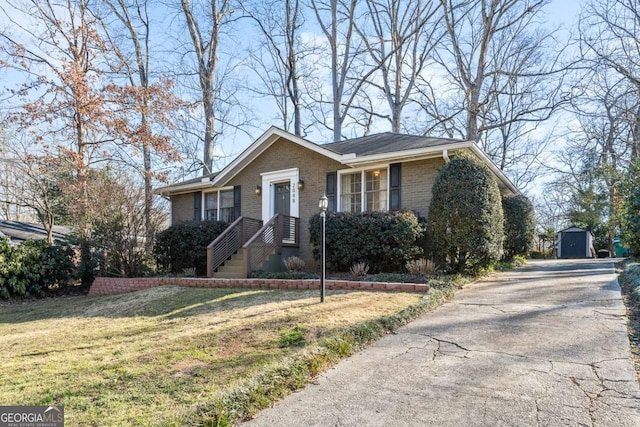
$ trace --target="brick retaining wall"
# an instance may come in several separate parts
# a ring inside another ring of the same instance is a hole
[[[204,278],[175,278],[165,277],[143,278],[123,278],[97,277],[91,287],[88,295],[92,296],[118,294],[136,291],[160,286],[173,285],[188,287],[211,288],[237,288],[260,289],[319,289],[321,282],[317,279],[291,280],[277,279],[226,279]],[[428,292],[429,286],[425,284],[372,282],[337,280],[326,280],[325,285],[327,290],[364,290],[387,291]]]

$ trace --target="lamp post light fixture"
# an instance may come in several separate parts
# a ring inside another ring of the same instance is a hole
[[[326,261],[326,235],[325,231],[326,217],[326,212],[328,208],[328,199],[325,193],[319,200],[320,216],[322,220],[321,239],[321,263],[320,286],[320,291],[321,303],[323,303],[325,298],[325,279],[326,267],[325,269]]]

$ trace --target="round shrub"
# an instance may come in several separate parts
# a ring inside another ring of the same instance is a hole
[[[439,170],[432,191],[432,198],[429,211],[430,236],[433,243],[434,257],[438,265],[454,273],[473,273],[489,266],[501,258],[504,235],[504,222],[500,192],[496,181],[486,166],[473,158],[458,155]]]
[[[74,250],[67,246],[51,245],[45,240],[27,240],[19,246],[12,247],[6,238],[0,240],[0,298],[25,297],[41,296],[45,290],[50,289],[56,286],[61,287],[65,286],[73,281],[75,266],[73,262]]]
[[[422,256],[422,251],[417,242],[424,232],[424,228],[414,213],[409,211],[395,211],[393,212],[371,212],[359,213],[337,212],[328,212],[326,220],[326,258],[329,269],[340,272],[348,272],[353,265],[364,262],[370,266],[372,273],[383,272],[402,272],[407,261]],[[321,242],[321,218],[317,213],[310,221],[309,225],[311,238],[311,243],[315,246],[314,254],[319,260],[319,249]]]
[[[176,274],[180,274],[186,269],[196,269],[196,275],[206,275],[207,254],[206,250],[208,245],[225,230],[228,224],[224,222],[212,221],[203,221],[201,222],[188,222],[174,225],[159,233],[154,246],[154,254],[160,272]]]
[[[502,200],[502,205],[505,219],[504,228],[505,239],[504,244],[504,256],[508,261],[519,255],[525,256],[532,250],[535,236],[535,214],[533,205],[529,199],[523,195],[507,195]]]

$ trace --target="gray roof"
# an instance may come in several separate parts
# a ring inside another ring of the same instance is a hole
[[[175,187],[180,187],[191,184],[196,184],[202,182],[203,178],[205,181],[206,179],[213,180],[220,172],[215,172],[213,173],[182,181],[162,187],[159,187],[163,190],[169,190]]]
[[[45,239],[48,237],[43,225],[16,221],[4,220],[0,220],[0,234],[8,236],[13,244],[19,244],[28,239]],[[53,226],[53,236],[55,240],[64,240],[70,232],[69,228],[61,226]]]
[[[363,156],[387,153],[442,146],[463,142],[465,140],[445,138],[438,138],[414,135],[410,135],[390,132],[386,132],[343,141],[325,144],[321,145],[322,147],[333,151],[340,154],[348,154],[353,153],[357,156]]]

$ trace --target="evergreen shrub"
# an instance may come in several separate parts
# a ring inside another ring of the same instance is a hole
[[[171,226],[157,235],[153,253],[160,273],[180,274],[184,269],[195,268],[197,275],[204,276],[206,272],[207,255],[206,248],[212,242],[225,230],[228,224],[224,222],[214,221],[204,221],[200,222],[187,222]]]
[[[526,256],[532,250],[535,236],[535,214],[533,205],[529,199],[523,195],[507,195],[502,200],[502,205],[505,219],[504,228],[505,235],[504,248],[504,255],[505,259],[510,260],[519,255]]]
[[[475,159],[467,156],[457,156],[442,167],[439,171],[432,189],[432,197],[429,212],[430,237],[433,243],[434,259],[437,265],[452,273],[475,273],[490,266],[501,258],[504,238],[504,220],[500,192],[496,181],[486,166]]]
[[[0,298],[6,299],[17,297],[34,297],[41,296],[45,290],[55,287],[65,287],[75,279],[74,250],[68,246],[58,245],[49,245],[46,240],[27,240],[18,246],[12,247],[7,239],[3,237],[0,241]]]
[[[415,213],[408,211],[395,211],[393,212],[369,212],[359,213],[337,212],[327,212],[326,223],[326,253],[327,269],[338,272],[349,272],[351,266],[363,262],[369,265],[372,273],[385,272],[402,272],[407,261],[418,258],[424,254],[418,240],[423,236],[424,228]],[[321,219],[319,213],[311,218],[309,226],[311,238],[311,242],[314,246],[314,256],[319,260],[321,239]]]

